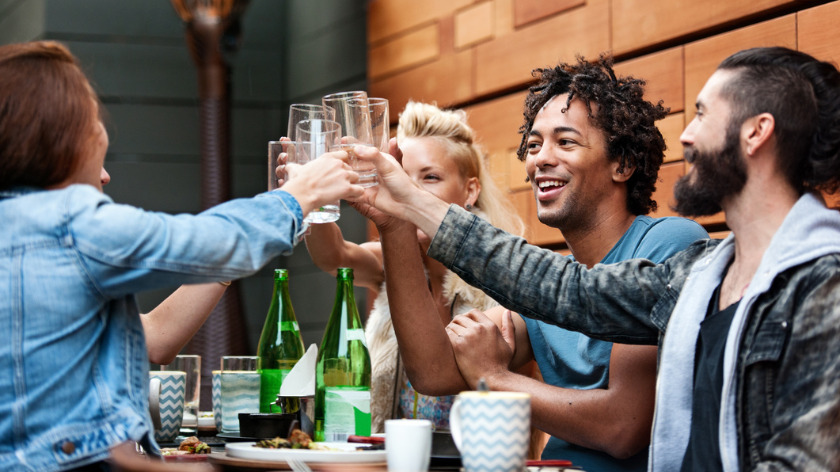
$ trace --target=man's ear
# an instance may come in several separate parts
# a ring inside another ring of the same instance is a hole
[[[631,166],[625,163],[623,170],[619,173],[619,168],[620,164],[618,159],[612,163],[612,181],[622,183],[627,182],[633,174],[635,170],[635,166]]]
[[[745,120],[741,128],[741,137],[745,143],[745,151],[748,156],[752,156],[760,149],[767,145],[774,133],[775,129],[775,120],[772,114],[768,113],[762,113]]]

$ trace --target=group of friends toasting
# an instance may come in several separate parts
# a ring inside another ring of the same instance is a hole
[[[362,188],[346,150],[330,152],[304,165],[279,161],[277,175],[287,177],[278,190],[224,203],[195,215],[167,215],[118,204],[103,194],[108,141],[97,96],[71,53],[61,44],[45,41],[0,46],[0,216],[6,223],[0,230],[0,321],[9,335],[0,353],[0,467],[4,470],[164,470],[172,466],[148,459],[156,453],[145,395],[148,363],[173,357],[204,321],[210,309],[189,299],[218,300],[226,281],[248,276],[304,239],[315,264],[327,272],[353,267],[356,284],[378,292],[364,330],[373,361],[372,415],[374,432],[390,417],[421,417],[446,430],[453,395],[485,381],[489,389],[529,393],[533,426],[550,435],[541,457],[567,459],[586,470],[833,470],[840,458],[840,212],[827,208],[821,194],[834,192],[840,183],[840,73],[835,66],[790,49],[774,47],[743,50],[723,60],[697,96],[695,115],[679,139],[690,168],[674,187],[674,209],[684,217],[651,218],[665,144],[656,124],[669,110],[644,98],[644,78],[616,76],[609,55],[536,69],[525,103],[518,156],[524,162],[540,222],[563,232],[571,257],[526,243],[523,226],[490,176],[476,135],[463,112],[410,101],[403,110],[388,153],[360,145],[351,154],[375,164],[380,185]],[[380,239],[359,244],[344,240],[337,224],[304,224],[305,214],[340,197],[376,224]],[[165,304],[144,315],[138,311],[134,293],[184,284]],[[691,218],[724,211],[730,234],[714,241]],[[150,452],[145,458],[135,454],[135,441]]]

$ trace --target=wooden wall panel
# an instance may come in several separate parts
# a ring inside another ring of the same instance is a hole
[[[453,12],[471,4],[473,0],[426,0],[422,1],[410,0],[377,0],[369,2],[368,19],[368,43],[372,44],[389,37],[449,15]]]
[[[527,216],[531,210],[531,206],[533,205],[533,194],[530,192],[521,191],[523,192],[514,192],[509,194],[511,204],[514,208],[515,212],[519,215],[523,222],[527,222]],[[531,237],[530,230],[527,223],[524,236],[526,240],[531,241]]]
[[[514,151],[508,153],[508,188],[512,191],[531,190],[531,185],[526,179],[527,173],[526,173],[524,161],[520,161]]]
[[[455,19],[454,44],[455,48],[461,48],[475,44],[492,38],[494,34],[495,30],[494,20],[495,16],[495,6],[493,1],[480,3],[456,14]]]
[[[710,239],[725,239],[730,233],[730,231],[726,230],[727,231],[722,231],[710,232],[709,235]]]
[[[482,146],[489,152],[505,151],[518,148],[521,139],[518,130],[523,122],[523,111],[526,92],[521,92],[484,102],[465,108],[468,114],[468,122],[476,132]]]
[[[740,50],[753,47],[776,46],[783,46],[796,49],[796,15],[788,15],[782,17],[688,44],[685,47],[685,120],[687,124],[695,115],[695,100],[702,87],[721,61],[730,55]]]
[[[501,37],[509,34],[514,31],[514,25],[513,4],[514,0],[493,0],[495,12],[495,19],[494,23],[495,29],[495,37]]]
[[[660,167],[659,176],[653,197],[658,206],[657,211],[651,215],[655,217],[674,216],[677,214],[671,208],[673,201],[673,189],[674,185],[685,173],[685,167],[683,162],[666,163]]]
[[[476,76],[475,91],[477,96],[524,85],[531,80],[530,72],[535,68],[555,65],[561,61],[565,62],[574,61],[576,53],[592,58],[609,49],[608,0],[589,0],[586,6],[562,13],[545,21],[539,22],[500,38],[476,46]]]
[[[798,44],[799,49],[822,60],[829,61],[840,65],[840,35],[837,30],[840,19],[840,1],[797,12],[797,22]]]
[[[703,31],[718,25],[784,5],[795,3],[795,0],[753,0],[749,2],[726,0],[612,0],[612,25],[613,51],[617,54],[625,53],[686,35],[690,33]]]
[[[368,76],[374,79],[390,73],[426,62],[438,57],[441,50],[440,26],[436,23],[413,31],[392,41],[370,48],[368,59]]]
[[[840,192],[833,195],[829,195],[825,194],[824,197],[826,199],[826,203],[829,208],[833,208],[840,209]]]
[[[514,8],[514,24],[518,27],[575,7],[585,5],[586,0],[514,0],[513,6]]]
[[[682,111],[684,104],[684,72],[683,49],[681,46],[616,64],[614,68],[618,75],[630,75],[646,81],[645,98],[655,104],[660,100],[664,100],[664,106],[669,107],[672,113]]]
[[[665,118],[656,124],[665,140],[666,146],[664,162],[673,162],[683,159],[683,152],[681,143],[679,138],[685,128],[684,113],[678,113],[669,115]]]
[[[370,80],[369,85],[369,91],[372,96],[387,97],[390,101],[391,122],[394,121],[409,99],[417,101],[434,102],[441,106],[451,106],[465,101],[472,96],[472,86],[471,82],[473,61],[473,49],[468,49],[461,52],[444,56],[440,60],[379,80]]]
[[[578,54],[590,59],[607,50],[630,58],[615,66],[617,74],[635,76],[646,80],[646,100],[663,101],[671,113],[657,124],[668,145],[655,198],[661,207],[655,216],[672,215],[673,185],[687,168],[679,139],[686,124],[693,118],[695,97],[722,59],[739,50],[759,46],[781,46],[796,48],[825,60],[840,62],[840,35],[834,31],[840,19],[840,0],[805,9],[818,2],[810,0],[756,0],[752,2],[667,0],[463,0],[415,2],[411,0],[375,0],[370,3],[370,53],[389,52],[393,57],[378,56],[378,68],[369,73],[369,90],[374,94],[391,98],[393,120],[409,98],[451,106],[465,106],[480,143],[488,152],[488,165],[496,183],[508,192],[519,213],[529,225],[529,242],[559,248],[565,244],[561,233],[537,221],[531,186],[525,180],[524,164],[516,159],[523,104],[533,69],[573,61]],[[399,46],[399,42],[437,27],[437,57],[428,52],[435,40],[427,33],[422,45]],[[716,231],[726,226],[723,213],[698,219],[699,223]],[[830,205],[840,206],[840,195],[826,197]]]
[[[508,193],[508,158],[507,153],[502,151],[503,152],[487,152],[487,167],[494,182],[504,193]]]

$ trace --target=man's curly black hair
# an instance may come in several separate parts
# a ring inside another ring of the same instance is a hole
[[[656,210],[657,204],[651,198],[664,156],[665,142],[654,122],[667,116],[669,109],[662,106],[662,101],[654,105],[643,98],[645,81],[630,76],[617,78],[612,68],[614,62],[609,55],[601,55],[597,61],[590,62],[578,55],[576,64],[563,63],[553,68],[538,68],[531,73],[539,82],[530,88],[525,102],[524,123],[519,130],[522,135],[522,140],[517,153],[519,159],[524,161],[527,153],[527,140],[537,114],[550,99],[558,95],[568,93],[565,111],[574,98],[584,102],[595,125],[604,132],[609,158],[619,162],[619,170],[630,168],[635,170],[628,182],[628,195],[627,208],[632,214],[641,215]],[[596,106],[593,114],[593,102]]]

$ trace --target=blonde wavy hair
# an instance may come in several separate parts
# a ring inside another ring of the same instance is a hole
[[[397,133],[397,143],[407,138],[425,138],[436,139],[446,147],[448,157],[454,160],[460,173],[465,179],[477,177],[481,187],[475,206],[477,214],[495,226],[518,236],[524,235],[524,225],[508,200],[490,176],[487,168],[485,152],[475,143],[475,131],[466,123],[466,113],[462,110],[443,110],[432,104],[409,101],[400,115]]]

